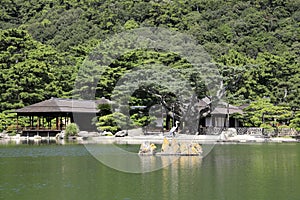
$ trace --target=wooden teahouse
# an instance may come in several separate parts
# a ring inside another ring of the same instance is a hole
[[[54,136],[58,133],[65,129],[66,125],[75,121],[79,126],[80,130],[85,130],[89,131],[94,130],[97,128],[92,125],[92,119],[99,115],[99,111],[96,107],[100,104],[108,104],[111,102],[104,98],[97,100],[79,100],[56,98],[53,98],[31,105],[16,110],[17,116],[17,130],[24,136],[32,136],[36,135],[45,136]],[[18,123],[20,117],[29,117],[29,126],[21,127]]]

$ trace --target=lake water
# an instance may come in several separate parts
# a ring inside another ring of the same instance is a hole
[[[300,144],[235,144],[217,145],[203,160],[196,157],[182,157],[174,161],[172,165],[149,173],[127,173],[115,170],[104,165],[92,156],[83,145],[74,144],[66,145],[49,144],[45,145],[0,145],[0,199],[11,200],[21,199],[26,200],[38,199],[83,200],[97,199],[102,200],[196,200],[200,199],[211,200],[260,200],[279,200],[286,199],[291,200],[300,198]],[[123,146],[130,151],[137,151],[138,146]]]

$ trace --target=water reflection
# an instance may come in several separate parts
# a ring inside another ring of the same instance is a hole
[[[193,183],[198,179],[197,177],[200,171],[201,173],[202,158],[195,156],[145,156],[141,158],[145,167],[150,167],[146,165],[156,165],[157,162],[161,162],[161,166],[166,166],[159,170],[149,173],[145,173],[140,175],[141,179],[140,188],[142,188],[143,192],[138,199],[160,199],[164,200],[175,199],[173,200],[187,199],[185,198],[181,198],[182,194],[186,194],[188,190],[189,192],[198,185]]]
[[[167,200],[171,199],[178,200],[179,198],[180,187],[182,184],[182,182],[187,183],[191,180],[185,180],[185,176],[183,172],[187,171],[190,175],[196,172],[200,169],[202,161],[202,158],[197,156],[162,156],[161,159],[165,166],[166,164],[173,163],[168,167],[163,169],[162,172],[162,183],[163,181],[162,188],[162,199]]]
[[[202,160],[202,158],[198,156],[139,156],[142,171],[145,172],[150,172],[154,170],[154,169],[157,170],[165,168],[171,168],[172,170],[185,169],[191,169],[200,167]]]
[[[49,139],[35,139],[32,138],[28,139],[0,139],[0,145],[22,145],[26,144],[31,145],[37,145],[58,144],[62,144],[60,145],[69,144],[78,144],[78,141],[76,140],[56,140],[51,138]]]
[[[140,163],[142,171],[146,172],[150,172],[153,168],[154,169],[156,165],[160,165],[161,163],[159,159],[157,157],[153,156],[139,156]]]
[[[111,168],[115,169],[122,172],[137,173],[143,173],[155,171],[162,169],[171,165],[178,167],[176,168],[194,167],[194,165],[198,165],[201,159],[196,156],[181,156],[183,157],[177,156],[160,156],[138,155],[138,146],[133,146],[131,150],[129,147],[122,148],[120,145],[102,145],[92,144],[90,145],[84,145],[90,154],[100,162]],[[176,166],[179,164],[181,166]]]
[[[179,170],[177,169],[186,169],[199,168],[202,162],[202,158],[198,156],[161,156],[160,158],[164,166],[171,165],[169,166],[173,169]]]
[[[300,169],[300,144],[291,144],[265,145],[218,145],[211,154],[203,159],[196,157],[148,156],[138,157],[139,168],[147,170],[159,165],[165,167],[150,173],[133,174],[121,172],[105,166],[93,158],[83,145],[22,145],[0,146],[0,198],[8,200],[20,199],[24,200],[39,199],[49,200],[58,199],[70,199],[74,200],[91,199],[158,199],[167,200],[172,199],[176,200],[217,199],[243,200],[264,199],[299,199]],[[111,146],[101,144],[102,148],[95,148],[106,152],[111,152]],[[138,147],[129,145],[122,148],[135,152]],[[130,166],[130,161],[126,157],[121,160]],[[111,159],[122,159],[119,157],[111,157]]]

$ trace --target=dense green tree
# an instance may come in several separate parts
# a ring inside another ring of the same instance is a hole
[[[286,125],[292,117],[292,112],[290,108],[290,107],[285,106],[281,105],[276,106],[271,103],[270,99],[266,98],[260,98],[256,101],[253,101],[246,109],[245,107],[245,112],[244,117],[243,115],[245,125],[257,127],[262,126],[260,127],[273,126],[278,126],[284,124]]]
[[[1,71],[0,82],[1,86],[0,109],[2,111],[21,107],[41,101],[52,96],[69,96],[68,92],[72,89],[72,74],[75,68],[68,67],[67,63],[64,58],[60,55],[52,48],[35,41],[32,38],[26,31],[17,29],[8,29],[10,30],[1,31],[0,38],[1,49],[0,60]]]
[[[51,97],[59,97],[70,96],[70,92],[73,87],[73,73],[76,68],[69,66],[66,60],[53,49],[34,40],[32,38],[26,31],[18,29],[8,29],[0,32],[0,67],[1,71],[0,78],[0,112],[11,110],[35,103]],[[4,113],[3,117],[6,116]]]
[[[98,121],[96,123],[97,128],[101,131],[108,131],[114,134],[115,133],[121,130],[124,130],[129,128],[133,126],[132,125],[129,120],[127,116],[122,113],[118,112],[114,112],[114,113],[106,115],[99,117]]]
[[[257,100],[258,97],[269,97],[272,104],[277,105],[287,105],[294,110],[299,109],[299,97],[300,13],[300,2],[293,0],[259,0],[243,1],[239,0],[229,1],[215,0],[211,1],[201,0],[177,0],[173,1],[141,0],[64,0],[58,1],[44,0],[40,1],[2,0],[0,10],[0,25],[1,29],[0,48],[0,63],[1,67],[0,82],[1,87],[0,112],[24,106],[52,96],[67,97],[72,93],[73,83],[78,68],[83,62],[84,58],[90,54],[93,48],[113,34],[139,27],[157,26],[179,31],[193,36],[205,49],[218,64],[221,73],[224,77],[224,84],[230,101],[239,104]],[[126,72],[142,64],[157,63],[176,68],[185,67],[186,63],[171,52],[149,52],[135,51],[122,56],[114,63],[107,68],[96,87],[96,97],[104,96],[109,98],[118,79]],[[145,104],[139,100],[142,96],[148,98],[147,94],[137,92],[138,97],[134,103]],[[82,77],[83,84],[86,77]]]
[[[294,117],[291,121],[290,127],[291,126],[293,128],[294,128],[298,131],[300,131],[300,113],[298,112],[297,112]]]

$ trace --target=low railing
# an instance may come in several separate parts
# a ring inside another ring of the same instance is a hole
[[[263,128],[251,127],[238,127],[236,128],[237,134],[238,135],[263,135],[264,131],[264,129]]]
[[[45,130],[54,130],[52,131],[58,130],[62,130],[60,129],[61,128],[57,129],[53,127],[52,128],[40,126],[40,127],[33,126],[35,127],[28,127],[30,126],[23,127],[19,126],[18,129],[20,131],[26,131],[33,130],[31,131],[42,130],[40,131]],[[65,128],[65,126],[63,126],[62,129],[63,131]]]
[[[229,128],[231,129],[235,129],[237,135],[244,135],[263,136],[281,136],[279,137],[288,136],[296,136],[300,134],[294,129],[292,128],[280,128],[268,129],[256,127],[237,127],[235,128]],[[225,127],[202,127],[199,132],[200,134],[205,135],[216,135],[220,134],[223,130],[227,130],[226,129]]]
[[[300,134],[294,129],[292,128],[279,128],[275,131],[277,131],[277,135],[280,136],[295,136]]]
[[[200,127],[199,134],[204,135],[217,135],[221,134],[221,132],[226,128],[222,127],[202,127],[201,129]]]
[[[154,135],[169,132],[166,130],[164,130],[160,127],[143,127],[143,130],[142,128],[144,135]]]
[[[18,128],[16,130],[17,133],[22,135],[27,136],[29,132],[30,133],[33,133],[29,135],[31,135],[35,133],[47,132],[56,133],[61,131],[60,129],[45,127],[33,127],[25,126],[27,127],[18,126]]]

